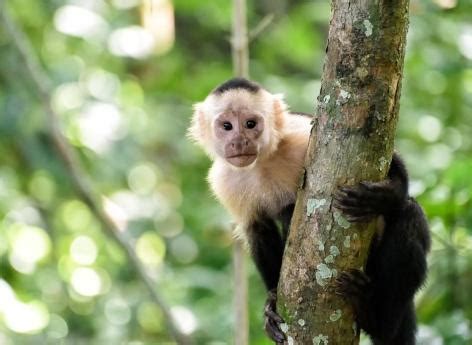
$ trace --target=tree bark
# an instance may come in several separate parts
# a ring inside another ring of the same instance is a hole
[[[334,293],[335,279],[340,272],[350,268],[364,267],[375,224],[351,224],[332,206],[333,194],[340,185],[352,185],[364,180],[377,181],[385,177],[392,157],[395,128],[397,122],[408,18],[408,0],[365,0],[357,1],[333,0],[328,42],[321,89],[305,164],[305,169],[285,250],[278,291],[278,310],[287,322],[282,327],[287,336],[288,344],[358,344],[359,334],[350,306]]]

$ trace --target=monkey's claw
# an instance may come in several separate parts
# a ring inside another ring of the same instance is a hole
[[[346,297],[361,296],[365,295],[365,292],[369,290],[370,278],[363,272],[359,270],[355,269],[351,269],[341,273],[336,280],[336,293]]]
[[[373,291],[370,278],[362,271],[355,269],[351,269],[345,272],[342,272],[336,280],[335,293],[341,296],[352,305],[352,307],[356,316],[356,320],[359,326],[364,329],[369,324],[369,320],[371,320],[370,313],[370,307],[372,299],[372,291]]]
[[[280,328],[280,325],[285,321],[276,313],[276,306],[277,296],[276,289],[271,289],[268,293],[264,309],[264,328],[268,336],[277,344],[283,344],[286,338],[285,335]]]
[[[352,222],[360,222],[367,221],[378,215],[384,213],[384,205],[387,199],[391,198],[392,193],[392,189],[386,182],[380,182],[376,183],[372,182],[362,182],[355,186],[347,186],[339,188],[334,197],[334,206],[343,212],[348,220]]]
[[[336,284],[335,293],[343,297],[352,305],[355,312],[358,316],[361,315],[363,309],[370,299],[370,294],[372,290],[370,285],[372,280],[362,271],[355,269],[351,269],[347,271],[342,272],[336,280]]]

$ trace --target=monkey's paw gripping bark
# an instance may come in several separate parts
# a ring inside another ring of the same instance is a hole
[[[368,182],[364,181],[355,186],[347,186],[339,188],[334,198],[335,200],[334,206],[343,212],[348,220],[354,222],[360,222],[367,221],[378,215],[385,213],[385,208],[391,207],[392,208],[402,201],[396,201],[396,196],[391,185],[386,180],[378,183]]]
[[[277,344],[283,344],[285,339],[286,339],[285,335],[279,326],[285,322],[277,313],[276,308],[277,294],[276,289],[272,289],[268,291],[268,295],[265,303],[264,312],[264,328],[268,336]]]
[[[367,307],[371,304],[369,304],[371,297],[371,291],[372,291],[370,278],[362,271],[355,269],[351,269],[345,272],[342,272],[336,280],[336,293],[346,299],[352,306],[357,319],[358,324],[362,327],[366,325],[368,321]]]

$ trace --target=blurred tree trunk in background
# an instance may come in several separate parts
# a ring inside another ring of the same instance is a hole
[[[354,2],[341,0],[333,0],[326,57],[316,116],[307,155],[305,174],[297,202],[285,251],[278,292],[278,309],[288,324],[282,328],[287,334],[289,344],[358,344],[359,336],[351,309],[346,302],[334,294],[334,283],[337,275],[346,269],[363,267],[375,224],[350,224],[342,215],[332,207],[332,196],[338,187],[346,184],[351,185],[364,180],[382,180],[387,173],[393,152],[393,143],[398,114],[401,83],[408,19],[408,0],[374,0]]]
[[[233,242],[234,298],[233,296],[234,318],[234,345],[247,345],[249,337],[248,302],[248,287],[244,243],[239,239],[235,238]],[[247,26],[246,0],[233,0],[232,29],[232,40],[231,40],[233,60],[233,68],[235,76],[245,78],[249,78],[249,52]]]

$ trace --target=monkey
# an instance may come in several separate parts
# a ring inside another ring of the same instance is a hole
[[[281,344],[287,339],[279,326],[285,321],[276,313],[276,294],[283,254],[293,212],[300,178],[302,172],[311,129],[311,118],[305,114],[290,112],[281,95],[274,95],[255,82],[240,78],[233,78],[214,88],[203,102],[196,103],[188,133],[189,137],[202,147],[213,162],[208,175],[209,184],[216,197],[229,212],[237,224],[235,235],[244,239],[268,292],[264,310],[264,328],[268,336],[277,344]],[[426,255],[430,246],[429,230],[424,213],[418,203],[408,195],[408,176],[404,163],[398,154],[394,153],[386,179],[380,182],[362,182],[357,185],[339,187],[333,198],[333,206],[342,212],[350,222],[364,222],[379,217],[379,228],[372,243],[364,271],[353,269],[340,273],[334,284],[335,292],[352,305],[358,326],[370,336],[374,345],[415,344],[416,321],[413,300],[414,295],[424,282],[427,270]]]

